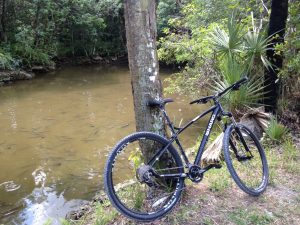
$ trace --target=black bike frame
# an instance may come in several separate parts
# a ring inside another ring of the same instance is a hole
[[[236,123],[230,112],[224,112],[222,107],[218,100],[222,96],[232,90],[238,90],[240,86],[244,83],[248,81],[248,77],[243,77],[242,79],[236,82],[222,91],[213,96],[208,96],[191,102],[191,104],[198,103],[205,103],[209,100],[213,100],[215,105],[200,114],[181,128],[174,127],[167,114],[164,107],[164,103],[158,104],[163,114],[166,119],[167,123],[171,130],[172,135],[167,145],[158,151],[149,162],[148,165],[153,166],[155,162],[159,160],[160,156],[164,153],[171,144],[175,141],[178,146],[183,157],[187,168],[191,168],[191,166],[198,166],[200,162],[207,142],[211,132],[212,127],[217,119],[221,118],[222,116],[226,116],[230,117],[235,127]],[[179,141],[178,136],[182,132],[198,120],[206,115],[211,112],[212,113],[203,136],[196,156],[193,164],[190,163]],[[249,154],[246,159],[253,157],[245,141],[241,132],[237,126],[236,130],[246,150]],[[186,177],[185,173],[181,174],[165,174],[163,175],[155,174],[156,176],[171,177]],[[213,165],[213,164],[201,169],[201,174],[212,168],[217,166]],[[230,139],[230,144],[234,150],[238,159],[238,155],[234,145]],[[225,124],[224,129],[225,131],[226,126]]]
[[[214,124],[216,119],[218,118],[219,114],[224,115],[224,112],[222,107],[218,101],[215,101],[215,105],[213,106],[196,117],[181,128],[178,128],[174,127],[169,118],[163,106],[161,109],[167,122],[167,124],[170,128],[172,136],[169,140],[168,144],[157,152],[148,163],[149,165],[153,166],[156,160],[158,160],[160,156],[164,153],[171,144],[175,141],[179,148],[184,160],[187,167],[189,167],[192,165],[199,165],[203,153],[207,142],[211,132],[212,127]],[[198,120],[206,115],[211,112],[212,112],[210,119],[208,123],[205,131],[203,135],[202,140],[198,149],[198,151],[193,164],[190,163],[182,147],[178,138],[178,135]]]

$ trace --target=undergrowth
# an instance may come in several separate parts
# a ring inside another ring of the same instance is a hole
[[[235,224],[242,225],[255,224],[260,225],[275,224],[298,224],[294,221],[300,221],[300,207],[296,205],[300,204],[300,189],[297,184],[299,181],[300,168],[299,163],[299,150],[295,144],[290,134],[286,134],[284,139],[280,142],[271,142],[268,138],[264,139],[262,143],[265,147],[265,151],[269,165],[270,181],[266,191],[258,198],[249,196],[240,190],[234,182],[230,175],[224,162],[221,169],[213,169],[206,173],[203,180],[199,184],[195,184],[187,180],[186,185],[186,189],[183,193],[181,200],[172,212],[158,221],[150,223],[154,225],[162,224],[166,225],[181,224],[193,225],[200,224],[210,225],[221,224]],[[128,219],[117,213],[107,200],[104,204],[96,203],[93,214],[84,218],[81,222],[75,223],[76,225],[83,224],[83,225],[90,224],[100,225],[109,224],[141,224]]]

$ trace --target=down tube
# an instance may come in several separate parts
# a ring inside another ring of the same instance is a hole
[[[208,139],[211,132],[212,126],[213,126],[218,115],[220,110],[220,107],[216,107],[211,115],[208,125],[203,135],[202,140],[197,153],[195,160],[194,165],[199,165],[202,155],[204,151],[204,149]]]

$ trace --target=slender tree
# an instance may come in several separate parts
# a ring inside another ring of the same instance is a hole
[[[269,60],[273,65],[274,69],[269,69],[265,70],[265,98],[264,102],[266,105],[266,110],[268,111],[275,112],[277,108],[277,102],[279,94],[280,83],[278,79],[278,72],[282,67],[283,59],[282,55],[276,54],[274,48],[276,45],[284,42],[284,38],[285,32],[286,22],[288,14],[288,0],[272,0],[271,7],[271,11],[269,24],[268,35],[273,37],[269,46],[271,48],[267,52],[267,56]]]
[[[0,42],[6,41],[6,26],[5,22],[6,16],[6,0],[1,0],[0,3],[0,14],[1,12],[0,17]]]
[[[156,99],[162,97],[162,86],[159,77],[159,69],[156,46],[156,37],[157,33],[156,28],[156,2],[153,0],[125,0],[124,11],[125,9],[125,20],[127,44],[129,64],[131,75],[132,93],[133,93],[136,127],[136,131],[152,131],[164,135],[165,133],[163,119],[158,109],[152,109],[147,106],[147,101],[152,98]]]

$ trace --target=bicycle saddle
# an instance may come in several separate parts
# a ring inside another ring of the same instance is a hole
[[[167,99],[162,99],[158,100],[152,99],[148,101],[147,105],[151,107],[156,106],[163,106],[168,103],[173,102],[174,102],[174,100],[170,98],[165,98]]]

